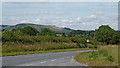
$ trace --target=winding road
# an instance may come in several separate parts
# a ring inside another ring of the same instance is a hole
[[[77,51],[67,52],[63,52],[49,53],[34,54],[25,55],[13,56],[2,57],[2,66],[80,66],[83,65],[73,60],[73,58],[75,54],[76,53],[81,52],[85,52],[92,51],[94,50],[85,50],[83,51]]]

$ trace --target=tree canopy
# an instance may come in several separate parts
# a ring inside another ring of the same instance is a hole
[[[27,34],[31,36],[35,36],[38,32],[39,34],[39,31],[29,26],[25,27],[19,30],[25,34]]]
[[[38,35],[47,36],[55,36],[55,32],[52,31],[48,28],[44,28],[44,30],[43,28],[39,34],[38,32]]]
[[[4,42],[9,41],[15,41],[22,37],[24,34],[19,30],[13,30],[9,31],[3,31],[2,34],[2,40],[3,42],[6,41]]]
[[[101,42],[108,44],[118,44],[119,42],[119,36],[118,32],[117,32],[111,28],[107,25],[103,25],[98,28],[100,29],[95,30],[94,38],[98,41]]]
[[[73,31],[69,33],[69,37],[77,36],[89,38],[94,36],[94,31],[87,31],[77,30],[73,30]]]

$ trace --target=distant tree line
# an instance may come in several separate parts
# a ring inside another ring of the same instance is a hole
[[[77,30],[73,30],[73,31],[69,33],[69,37],[77,36],[81,37],[92,38],[94,35],[94,31],[87,31]]]
[[[8,31],[3,31],[2,34],[2,52],[12,52],[29,51],[33,51],[48,50],[59,49],[76,48],[88,48],[86,47],[93,48],[97,48],[97,45],[115,44],[119,45],[120,43],[120,33],[118,32],[117,32],[111,28],[107,25],[103,25],[98,28],[100,29],[96,29],[95,31],[86,31],[76,30],[75,32],[75,30],[68,34],[63,33],[59,34],[57,34],[48,28],[45,28],[40,31],[40,32],[33,28],[29,26],[19,29],[15,29]],[[87,41],[89,38],[90,42],[88,43],[87,43],[86,39]]]
[[[3,42],[11,41],[15,41],[17,40],[22,41],[26,41],[27,39],[29,40],[28,42],[31,40],[27,38],[22,37],[25,36],[30,36],[28,37],[32,36],[30,37],[35,36],[53,36],[54,38],[57,37],[62,37],[61,41],[62,39],[63,41],[65,36],[66,37],[70,39],[71,41],[79,44],[81,43],[85,44],[86,43],[86,39],[90,39],[100,42],[107,44],[119,44],[120,42],[120,33],[117,32],[111,28],[107,25],[103,25],[98,28],[100,29],[96,29],[95,31],[86,31],[78,30],[74,30],[68,34],[63,33],[59,34],[56,34],[53,30],[52,32],[49,28],[45,28],[40,31],[40,32],[37,30],[29,26],[19,29],[14,29],[10,31],[3,31],[2,33],[3,37],[2,35]],[[58,40],[52,39],[49,41],[55,42],[59,42],[60,40],[60,39]],[[40,39],[36,40],[38,41],[42,40]],[[80,39],[83,38],[85,39]]]

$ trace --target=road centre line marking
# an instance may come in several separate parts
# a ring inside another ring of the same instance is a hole
[[[44,62],[40,62],[42,63],[46,63],[48,61],[42,61]]]
[[[55,61],[56,59],[52,60],[50,61]]]

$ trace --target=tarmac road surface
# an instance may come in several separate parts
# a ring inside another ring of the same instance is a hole
[[[49,53],[34,54],[22,55],[14,56],[10,56],[2,57],[2,66],[79,66],[83,65],[73,60],[75,53],[82,52],[95,51],[93,50],[85,50],[83,51],[77,51],[67,52],[63,52]]]

